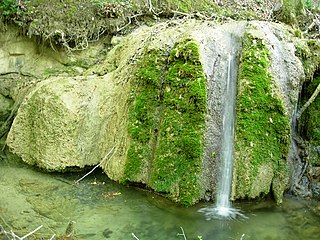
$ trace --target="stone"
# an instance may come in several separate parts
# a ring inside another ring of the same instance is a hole
[[[63,77],[58,77],[50,78],[37,84],[35,88],[26,96],[25,100],[21,105],[10,131],[7,140],[8,146],[27,163],[38,166],[49,171],[57,170],[62,171],[67,168],[76,167],[82,168],[84,167],[98,164],[108,152],[115,145],[115,136],[119,133],[116,125],[123,118],[119,104],[115,104],[122,92],[114,86],[111,75],[107,75],[103,77],[77,77],[73,78]]]
[[[230,74],[236,78],[243,70],[243,64],[238,67],[236,63],[243,61],[246,53],[243,46],[249,35],[252,44],[262,44],[263,48],[251,56],[253,60],[268,58],[268,62],[263,61],[258,63],[269,82],[265,83],[267,91],[262,91],[262,98],[253,99],[253,103],[268,97],[271,103],[276,102],[275,109],[262,109],[265,124],[257,136],[248,141],[240,136],[241,125],[236,132],[235,168],[233,180],[232,199],[256,198],[263,194],[268,194],[272,187],[279,203],[287,184],[287,157],[290,140],[290,124],[303,76],[302,64],[294,54],[294,48],[286,28],[281,25],[264,22],[233,22],[220,25],[204,21],[189,20],[160,23],[152,27],[141,27],[120,41],[108,54],[105,60],[83,72],[83,76],[67,77],[51,77],[38,83],[26,97],[19,110],[8,135],[7,143],[11,150],[28,163],[50,171],[65,171],[75,167],[80,168],[99,164],[110,150],[115,149],[100,165],[111,179],[125,183],[133,182],[147,186],[175,201],[185,205],[191,205],[202,199],[214,198],[217,172],[220,164],[222,128],[223,117],[222,111],[225,100],[226,79],[231,65]],[[249,79],[242,79],[238,87],[238,96],[254,88]],[[262,135],[265,139],[274,135],[272,149],[265,149],[260,140]],[[259,105],[252,104],[243,112],[259,109]],[[237,123],[245,115],[238,112]],[[230,65],[229,59],[232,55],[235,62]],[[255,63],[250,61],[249,68],[253,68]],[[258,148],[263,159],[256,153]],[[248,125],[255,122],[250,118]],[[253,137],[257,133],[252,129]],[[251,99],[254,95],[246,94]]]

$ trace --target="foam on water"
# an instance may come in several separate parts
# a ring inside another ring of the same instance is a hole
[[[212,206],[210,207],[202,208],[197,211],[201,213],[205,214],[206,220],[211,220],[216,219],[223,220],[242,219],[248,219],[248,217],[243,214],[240,209],[230,207]]]

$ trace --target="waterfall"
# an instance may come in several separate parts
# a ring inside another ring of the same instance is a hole
[[[236,103],[237,75],[232,73],[232,68],[235,64],[235,60],[233,56],[229,54],[228,60],[226,80],[226,89],[225,94],[223,114],[223,122],[222,126],[223,130],[221,151],[220,158],[220,166],[219,170],[218,179],[216,198],[216,204],[212,207],[203,208],[198,211],[204,213],[208,220],[213,219],[232,219],[238,216],[242,218],[247,218],[240,211],[239,209],[232,208],[230,199],[232,180],[233,161],[234,147],[234,134],[236,111]]]
[[[227,82],[225,98],[225,104],[223,114],[223,130],[222,141],[221,156],[220,171],[219,175],[217,192],[216,197],[216,207],[218,208],[218,212],[222,215],[227,214],[228,210],[231,206],[230,200],[230,196],[232,181],[233,158],[234,150],[234,131],[236,95],[236,79],[231,77],[231,67],[232,57],[229,53],[227,73]]]

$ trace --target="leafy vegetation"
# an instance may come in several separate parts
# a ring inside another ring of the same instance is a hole
[[[17,0],[2,0],[2,1],[0,4],[0,8],[2,15],[6,17],[7,18],[11,17],[12,18],[16,18],[17,15],[24,14],[22,13],[26,10],[25,7],[21,3],[19,4]]]

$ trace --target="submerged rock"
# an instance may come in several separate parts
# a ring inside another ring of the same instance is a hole
[[[293,38],[281,25],[262,22],[236,22],[218,25],[211,22],[188,20],[161,23],[153,27],[142,27],[120,41],[108,55],[104,62],[89,69],[86,77],[60,77],[50,78],[37,84],[21,106],[9,134],[7,141],[8,146],[25,161],[49,170],[64,170],[69,167],[81,167],[98,164],[114,146],[115,152],[100,165],[111,179],[125,183],[139,183],[166,195],[171,199],[189,206],[202,199],[212,198],[216,187],[216,179],[221,153],[222,110],[227,98],[225,94],[228,66],[232,66],[231,74],[238,82],[235,166],[233,186],[233,199],[258,197],[269,192],[271,187],[279,203],[287,182],[287,159],[290,140],[290,122],[297,99],[303,73],[301,62],[294,56],[294,46],[290,42]],[[230,65],[230,55],[234,59]]]

